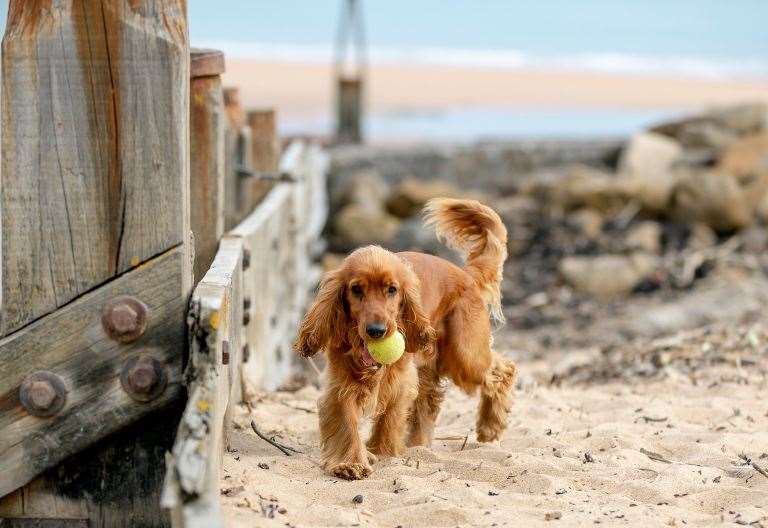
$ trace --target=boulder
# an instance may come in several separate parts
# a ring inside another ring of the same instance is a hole
[[[677,141],[659,134],[651,132],[642,132],[631,138],[619,159],[619,172],[620,176],[632,182],[632,187],[639,202],[647,209],[654,212],[664,212],[667,208],[676,182],[673,167],[682,153],[682,147]]]
[[[631,182],[616,178],[613,174],[583,165],[573,165],[568,167],[566,177],[553,187],[548,201],[552,205],[568,210],[586,207],[601,212],[614,212],[622,208],[633,195],[634,191]]]
[[[661,252],[661,246],[662,228],[660,224],[654,221],[643,221],[631,227],[627,232],[625,241],[628,248],[645,252],[651,254],[657,254]]]
[[[727,146],[741,136],[758,132],[766,129],[766,117],[768,109],[764,103],[749,103],[717,108],[702,115],[691,116],[661,124],[650,130],[675,139],[686,148],[703,148],[719,151]]]
[[[389,245],[388,248],[394,251],[419,251],[438,256],[455,263],[460,264],[461,260],[459,253],[450,249],[442,242],[438,240],[433,228],[429,228],[425,227],[422,219],[417,217],[401,221],[399,230]]]
[[[331,210],[337,211],[351,204],[358,204],[368,209],[383,209],[386,199],[389,194],[389,187],[379,172],[374,169],[361,169],[340,182],[330,190]]]
[[[736,177],[738,181],[743,183],[768,173],[768,132],[763,132],[746,136],[736,141],[723,150],[717,165],[717,170],[728,173]]]
[[[562,259],[559,266],[560,275],[572,286],[578,290],[603,300],[629,295],[642,281],[653,274],[657,267],[658,263],[657,257],[642,253],[629,255],[572,256]]]
[[[704,222],[718,232],[726,232],[742,228],[749,225],[752,221],[757,203],[752,202],[739,184],[735,177],[729,174],[710,170],[704,171],[687,171],[679,179],[674,191],[672,216],[679,221],[687,223],[696,222]]]
[[[400,218],[407,218],[419,214],[426,203],[432,198],[465,196],[453,185],[447,182],[439,180],[421,180],[414,178],[407,178],[399,183],[386,200],[387,211]]]
[[[604,220],[603,215],[593,209],[587,208],[582,208],[571,214],[568,218],[568,223],[577,228],[583,235],[592,240],[598,238],[602,231]]]
[[[379,244],[386,245],[394,239],[400,227],[400,220],[379,208],[364,207],[359,204],[353,203],[345,207],[333,217],[334,239],[334,247],[341,249],[348,249],[367,244]]]
[[[700,250],[710,248],[716,245],[718,241],[717,235],[713,229],[706,224],[698,222],[691,226],[687,244],[690,249],[695,250]]]

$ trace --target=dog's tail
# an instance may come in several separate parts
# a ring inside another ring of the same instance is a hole
[[[501,305],[501,283],[504,263],[507,257],[507,231],[501,219],[495,211],[475,200],[465,200],[445,198],[437,198],[429,201],[424,208],[426,226],[434,226],[437,235],[448,246],[461,252],[465,258],[465,271],[470,274],[481,291],[494,320],[500,322],[504,320]]]

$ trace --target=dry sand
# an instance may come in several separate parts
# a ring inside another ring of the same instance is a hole
[[[713,105],[754,100],[768,101],[768,80],[741,81],[635,77],[584,73],[425,66],[374,65],[370,71],[369,102],[372,110],[378,112],[398,112],[434,110],[449,108],[488,108],[511,107],[658,109],[696,109]],[[227,61],[227,70],[224,76],[224,84],[240,87],[243,106],[248,107],[276,107],[284,117],[294,118],[324,115],[331,109],[332,92],[332,69],[327,64],[277,63],[233,59]]]
[[[755,468],[768,469],[768,382],[765,369],[768,360],[763,352],[760,372],[744,372],[742,364],[703,369],[702,375],[690,376],[669,372],[660,380],[642,383],[612,381],[601,384],[556,387],[538,383],[555,367],[544,362],[519,361],[522,379],[507,432],[498,444],[477,444],[473,430],[476,400],[452,389],[444,405],[432,449],[412,448],[401,457],[377,462],[372,476],[364,481],[346,482],[323,473],[314,462],[319,456],[316,410],[318,389],[310,385],[298,391],[262,394],[250,416],[241,408],[224,462],[223,503],[230,526],[374,526],[378,527],[591,525],[624,526],[768,526],[768,476]],[[248,426],[251,417],[262,430],[305,452],[288,458],[254,435]],[[362,504],[352,503],[355,495],[362,495]]]

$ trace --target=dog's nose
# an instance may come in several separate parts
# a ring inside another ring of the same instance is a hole
[[[386,326],[383,324],[370,324],[366,326],[366,332],[370,337],[375,339],[383,337],[386,331]]]

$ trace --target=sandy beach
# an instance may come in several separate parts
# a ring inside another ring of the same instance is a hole
[[[410,448],[400,457],[379,461],[371,478],[348,483],[325,474],[315,463],[319,456],[316,405],[319,389],[309,385],[295,392],[264,393],[256,400],[252,414],[240,407],[231,442],[231,451],[225,455],[221,485],[224,507],[230,526],[369,526],[373,527],[556,526],[765,526],[768,519],[768,447],[765,360],[746,368],[730,362],[685,376],[670,370],[661,381],[638,383],[626,380],[586,385],[550,385],[543,380],[572,359],[565,354],[541,361],[518,360],[522,376],[509,428],[500,443],[478,444],[473,433],[476,399],[451,389],[442,410],[433,448]],[[304,452],[287,458],[249,430],[250,419],[263,431]],[[706,348],[695,338],[685,348],[687,354]],[[360,494],[362,503],[352,502]]]
[[[768,100],[768,80],[720,80],[638,77],[573,72],[539,71],[435,66],[421,65],[417,66],[373,65],[369,71],[370,87],[368,94],[371,111],[379,113],[439,110],[450,108],[489,108],[512,107],[657,109],[692,110],[715,105],[747,101]],[[278,63],[228,58],[224,84],[240,87],[244,107],[276,107],[284,118],[293,119],[327,114],[332,100],[332,68],[328,65],[292,62]]]

